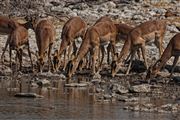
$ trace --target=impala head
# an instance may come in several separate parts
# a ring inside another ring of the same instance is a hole
[[[34,21],[33,17],[27,16],[24,17],[24,19],[28,22],[26,23],[25,24],[26,29],[27,28],[34,29]]]
[[[53,64],[55,71],[57,71],[60,64],[60,60],[58,56],[58,50],[55,50],[54,54],[53,55]]]
[[[66,66],[65,70],[66,76],[67,77],[71,78],[72,77],[72,73],[73,63],[71,59]]]
[[[74,74],[76,69],[77,69],[77,64],[75,59],[71,60],[70,60],[66,66],[65,73],[66,71],[66,76],[70,78],[71,78],[73,74]]]
[[[39,72],[43,73],[42,72],[45,62],[44,58],[45,59],[47,55],[47,52],[45,52],[41,55],[40,56],[37,52],[36,54],[37,58],[37,63],[36,61],[38,68]]]
[[[27,21],[26,25],[29,29],[30,28],[34,30],[36,27],[37,22],[40,18],[40,16],[36,14],[34,15],[28,15],[23,18]]]
[[[118,65],[116,61],[113,61],[111,64],[111,73],[112,77],[114,77],[118,71],[117,68],[118,70]]]
[[[155,63],[155,64],[150,66],[147,71],[146,79],[150,79],[156,77],[157,73],[159,72],[158,63],[159,62]]]

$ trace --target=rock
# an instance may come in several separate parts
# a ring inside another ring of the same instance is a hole
[[[115,8],[116,8],[116,4],[112,1],[108,1],[110,2],[106,2],[102,4],[102,7],[110,9]]]
[[[3,68],[0,67],[1,68],[0,75],[1,76],[5,76],[11,74],[12,72],[11,68],[6,66],[1,67]]]
[[[72,9],[83,10],[88,9],[90,7],[85,3],[78,3],[80,4],[75,4],[72,8]]]
[[[42,98],[44,96],[40,95],[39,95],[35,93],[17,93],[16,92],[15,97],[21,97],[34,98]]]
[[[50,86],[50,81],[45,79],[41,80],[36,81],[37,85],[40,87],[46,87]]]
[[[101,81],[101,79],[94,79],[90,81],[92,82],[90,83],[93,83],[95,86],[95,84],[99,84]]]
[[[116,97],[118,101],[121,101],[125,102],[127,98],[128,100],[128,97],[127,96],[119,95]]]
[[[135,104],[131,104],[124,107],[124,109],[134,111],[138,111],[149,112],[153,112],[157,111],[157,109],[153,104],[149,103],[141,104],[137,103]]]
[[[139,98],[137,97],[130,97],[132,98],[128,98],[123,101],[125,102],[138,102],[139,100]]]
[[[59,77],[64,80],[66,79],[66,76],[64,74],[60,74]]]
[[[142,16],[143,15],[137,14],[133,16],[132,19],[133,20],[143,20],[145,18]]]
[[[103,95],[103,98],[106,99],[111,99],[113,97],[111,96],[112,95],[107,94]]]
[[[178,104],[166,104],[164,105],[163,105],[158,108],[158,112],[166,113],[169,112],[178,112],[180,109],[179,110],[180,105]]]
[[[151,0],[151,2],[150,0],[151,4],[157,4],[162,2],[158,0]],[[171,0],[163,0],[163,2],[169,3],[173,1]]]
[[[118,94],[123,94],[128,93],[128,89],[127,88],[123,86],[118,84],[114,84],[112,90],[113,91]]]
[[[73,17],[78,16],[76,12],[72,12],[68,14],[69,16]]]
[[[12,92],[12,91],[15,92],[19,91],[21,89],[17,88],[7,88],[7,91]]]
[[[52,4],[53,6],[60,6],[61,5],[63,6],[65,5],[65,2],[62,2],[63,1],[59,2],[59,1],[51,1],[50,4]],[[62,5],[63,4],[63,5]]]
[[[168,31],[178,33],[179,31],[175,25],[168,25],[167,28]]]
[[[150,89],[151,86],[148,84],[140,84],[142,85],[138,85],[130,86],[129,89],[130,92],[142,93],[146,93],[151,91],[151,87]]]
[[[87,87],[89,85],[85,83],[71,83],[69,84],[65,84],[65,87]]]
[[[155,12],[155,13],[160,15],[164,15],[166,11],[166,9],[160,8],[152,8],[151,10]]]
[[[51,12],[62,12],[63,10],[61,6],[53,6],[55,7],[51,7]]]
[[[101,75],[98,73],[96,73],[93,75],[93,79],[101,79]]]
[[[35,88],[39,86],[37,84],[33,82],[32,84],[31,82],[31,87],[35,87]]]
[[[96,89],[96,93],[100,93],[105,91],[101,88],[99,87],[97,88]]]

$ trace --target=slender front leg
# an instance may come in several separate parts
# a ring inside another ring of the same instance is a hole
[[[51,59],[51,58],[50,54],[51,56],[52,45],[54,44],[50,44],[49,46],[48,55],[48,72],[50,72],[50,63],[53,67],[53,63]]]
[[[128,68],[126,72],[126,75],[129,74],[130,69],[132,64],[133,59],[135,55],[136,51],[135,49],[132,49],[130,53],[131,53],[130,60],[130,64],[129,62]]]
[[[114,42],[111,43],[111,49],[112,47],[111,52],[112,61],[116,60],[115,59],[116,47]]]
[[[19,69],[21,72],[22,68],[22,49],[19,49],[19,57],[20,69]]]
[[[76,56],[77,50],[78,49],[74,40],[73,45],[73,56]]]
[[[104,58],[105,50],[104,46],[102,46],[100,47],[102,55],[99,65],[100,69],[102,66],[102,65]]]
[[[141,48],[142,54],[144,61],[146,69],[148,69],[147,59],[146,58],[146,53],[145,44],[146,43],[142,44]]]
[[[109,42],[107,49],[107,63],[110,64],[110,56],[111,48],[111,44]]]
[[[12,50],[10,46],[9,47],[9,51],[10,63],[10,68],[12,68],[12,64],[11,61],[12,63],[11,59],[12,55]]]
[[[96,71],[96,61],[98,57],[99,46],[95,46],[93,53],[93,57],[92,68],[93,75],[95,75]]]
[[[175,56],[173,63],[172,70],[171,68],[170,78],[171,78],[174,70],[179,58],[179,56]]]
[[[71,54],[73,47],[72,43],[71,42],[68,48],[68,62],[71,58]]]
[[[157,33],[155,35],[155,44],[156,46],[159,50],[159,58],[160,58],[163,52],[163,47],[162,43],[164,38],[164,35],[159,35],[161,34]]]

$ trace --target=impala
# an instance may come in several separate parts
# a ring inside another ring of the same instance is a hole
[[[135,55],[135,54],[139,48],[141,49],[143,58],[145,63],[146,68],[148,68],[147,66],[146,55],[145,57],[146,52],[145,45],[146,43],[152,40],[152,38],[155,38],[155,42],[154,40],[155,45],[159,48],[159,56],[162,54],[163,50],[162,44],[163,42],[164,36],[166,29],[166,22],[163,20],[151,20],[153,21],[148,21],[141,24],[133,29],[128,35],[128,39],[126,40],[124,45],[117,60],[112,62],[111,67],[111,73],[114,78],[115,75],[118,71],[122,63],[126,58],[128,54],[129,51],[131,55],[130,60],[130,61],[126,74],[128,74],[131,67],[132,61]]]
[[[80,17],[73,17],[67,21],[64,26],[62,30],[61,37],[62,41],[61,42],[60,47],[58,51],[56,50],[53,58],[54,66],[56,72],[59,67],[61,62],[60,61],[62,55],[64,52],[64,59],[63,63],[64,61],[63,70],[66,66],[66,51],[68,46],[68,61],[69,61],[72,49],[73,49],[73,55],[75,55],[77,50],[76,44],[75,43],[75,39],[79,37],[83,38],[83,36],[84,36],[87,25]]]
[[[174,56],[174,60],[171,71],[170,76],[171,78],[173,73],[173,72],[176,65],[178,61],[180,54],[180,33],[177,34],[171,39],[163,53],[160,59],[153,65],[149,67],[146,78],[148,79],[156,76],[161,69],[172,56]]]

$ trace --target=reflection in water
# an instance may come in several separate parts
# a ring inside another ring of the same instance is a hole
[[[22,82],[22,91],[25,92],[29,91],[31,92],[35,92],[39,94],[44,96],[44,98],[38,98],[34,99],[28,98],[17,98],[13,97],[15,92],[6,88],[11,87],[19,86],[16,84],[12,84],[7,80],[0,80],[0,119],[4,120],[7,119],[15,119],[20,120],[29,119],[27,120],[34,119],[71,119],[79,119],[102,120],[111,120],[116,119],[129,120],[133,119],[134,120],[171,120],[174,116],[170,114],[164,114],[137,112],[132,112],[123,110],[123,103],[104,103],[96,102],[96,96],[91,93],[90,95],[88,88],[64,88],[64,82],[60,81],[52,81],[52,86],[56,89],[48,88],[30,88],[28,91],[28,86],[26,82]]]

